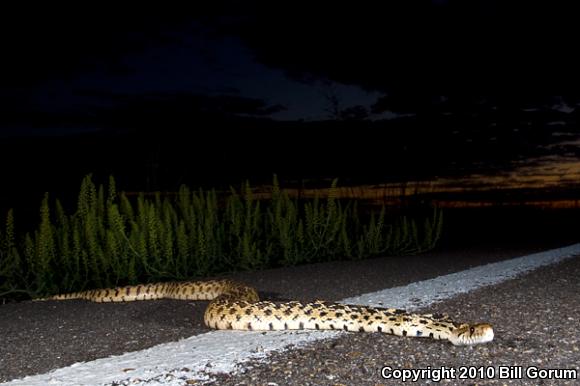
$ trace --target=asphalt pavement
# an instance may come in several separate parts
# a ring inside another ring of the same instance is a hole
[[[396,337],[380,334],[347,334],[335,340],[319,342],[306,348],[272,355],[269,364],[253,363],[245,372],[232,376],[221,376],[215,384],[234,385],[290,384],[303,385],[368,385],[399,383],[381,377],[381,369],[386,366],[396,369],[458,368],[469,365],[468,371],[489,371],[488,366],[521,366],[525,368],[535,364],[539,369],[568,369],[580,362],[579,341],[577,335],[580,318],[580,258],[556,266],[548,267],[508,282],[469,293],[439,304],[431,311],[448,313],[458,320],[478,320],[492,322],[496,327],[497,338],[489,345],[459,348],[443,342]],[[24,302],[0,305],[0,382],[40,373],[75,363],[142,349],[208,331],[201,319],[207,302],[162,300],[147,302],[101,304],[79,301]],[[331,301],[427,279],[484,264],[560,246],[528,243],[524,245],[500,245],[439,251],[411,257],[387,257],[355,262],[328,263],[236,274],[228,276],[256,287],[264,299],[308,301],[321,298]],[[472,384],[511,383],[496,376],[489,379],[474,379]],[[452,385],[458,380],[450,379]]]

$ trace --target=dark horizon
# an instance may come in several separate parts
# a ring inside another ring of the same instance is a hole
[[[428,182],[452,195],[458,192],[516,191],[525,200],[527,191],[537,191],[542,199],[572,198],[577,194],[580,171],[580,107],[578,63],[572,48],[578,27],[566,6],[552,2],[526,3],[439,1],[393,1],[379,9],[372,3],[351,6],[287,2],[272,4],[230,1],[200,5],[194,10],[143,6],[139,9],[68,9],[64,13],[50,4],[31,11],[23,8],[7,10],[0,28],[4,52],[0,75],[0,161],[4,166],[5,202],[26,192],[38,197],[45,191],[75,191],[83,176],[92,172],[102,181],[111,173],[130,190],[174,190],[183,182],[194,186],[235,185],[246,178],[259,184],[268,183],[275,172],[285,181],[324,181],[337,177],[346,185]]]

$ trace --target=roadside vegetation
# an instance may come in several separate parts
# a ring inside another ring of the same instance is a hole
[[[31,233],[19,234],[14,211],[9,209],[0,228],[0,299],[22,299],[87,289],[166,280],[190,280],[228,272],[345,259],[361,259],[374,256],[413,254],[434,248],[441,235],[442,217],[439,209],[428,209],[421,218],[387,216],[385,207],[371,213],[361,211],[356,201],[336,199],[337,180],[333,181],[327,196],[304,200],[292,198],[280,187],[275,175],[270,198],[257,200],[253,195],[251,185],[246,181],[239,190],[231,188],[229,194],[218,196],[215,190],[192,190],[184,185],[173,198],[159,193],[150,197],[142,193],[135,197],[128,197],[124,192],[118,193],[114,178],[110,177],[107,185],[96,185],[89,174],[82,181],[75,211],[67,213],[58,199],[52,199],[47,192],[41,202],[39,224]]]

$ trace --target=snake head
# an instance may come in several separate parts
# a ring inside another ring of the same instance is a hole
[[[450,334],[449,341],[455,345],[472,345],[486,343],[492,341],[494,337],[493,326],[487,323],[479,323],[475,324],[462,324]]]

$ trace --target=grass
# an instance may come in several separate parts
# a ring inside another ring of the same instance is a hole
[[[39,227],[21,236],[16,232],[14,211],[8,211],[4,226],[0,228],[0,298],[23,298],[143,282],[193,279],[226,272],[345,259],[361,259],[373,256],[419,253],[433,248],[441,236],[442,218],[440,210],[434,209],[421,220],[407,217],[387,218],[385,208],[369,214],[361,213],[356,202],[336,199],[337,181],[333,181],[326,197],[306,200],[291,199],[279,185],[275,175],[270,198],[262,200],[255,199],[248,181],[238,190],[231,188],[229,194],[218,196],[215,190],[192,190],[184,185],[172,199],[158,193],[151,199],[142,194],[133,199],[117,192],[114,178],[110,177],[107,185],[96,186],[89,175],[82,180],[75,212],[67,214],[59,200],[52,201],[47,193],[41,201]]]

